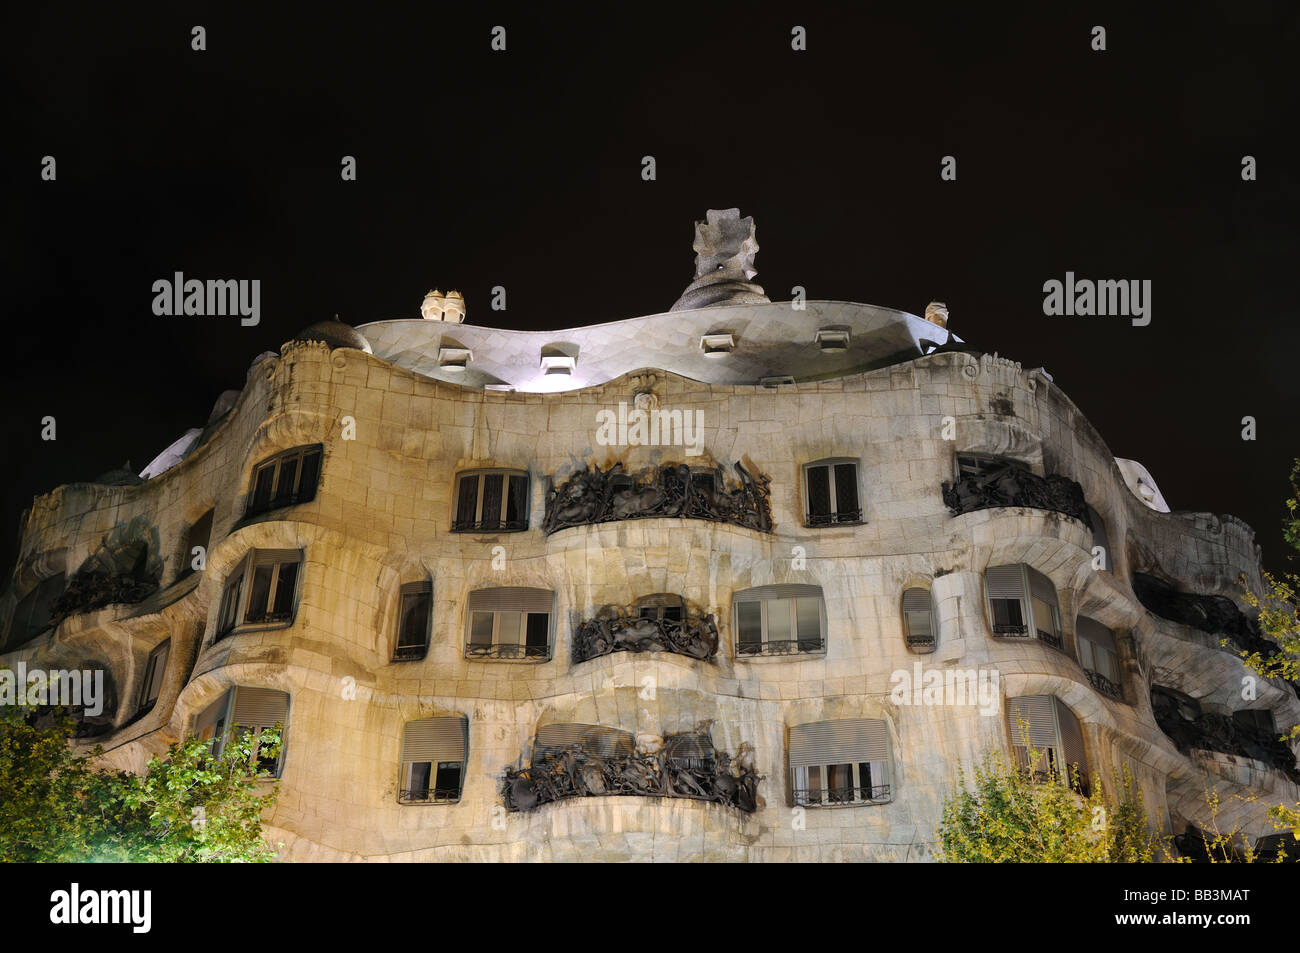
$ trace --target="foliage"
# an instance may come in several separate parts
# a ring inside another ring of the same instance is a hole
[[[258,746],[248,731],[228,740],[220,758],[213,758],[209,743],[193,739],[171,745],[165,757],[150,759],[144,775],[98,769],[93,762],[103,751],[98,747],[86,757],[75,753],[69,745],[75,725],[69,718],[59,718],[46,728],[34,725],[16,709],[0,709],[0,860],[11,862],[126,861],[147,862],[246,862],[275,860],[275,850],[262,836],[261,815],[275,800],[279,785],[254,757],[256,746],[264,759],[279,755],[280,732],[263,730]]]

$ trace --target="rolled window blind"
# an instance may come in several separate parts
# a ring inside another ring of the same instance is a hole
[[[989,567],[986,571],[986,585],[989,598],[1024,599],[1025,591],[1022,571],[1019,565]]]
[[[1025,741],[1021,722],[1028,722],[1028,743],[1034,747],[1058,747],[1060,743],[1057,730],[1054,707],[1054,696],[1044,695],[1022,696],[1008,699],[1008,722],[1013,746],[1022,747]]]
[[[808,598],[819,598],[823,595],[821,586],[802,584],[776,584],[750,588],[736,593],[733,600],[737,603],[756,602],[779,599]]]
[[[464,762],[467,748],[467,719],[463,716],[444,716],[417,720],[405,724],[401,757],[402,763],[417,762]]]
[[[1029,580],[1030,590],[1033,596],[1053,606],[1058,606],[1058,601],[1056,589],[1049,578],[1031,567],[1027,567],[1027,573]]]
[[[790,726],[789,755],[790,767],[794,769],[822,765],[889,760],[888,730],[885,721],[877,719],[846,719]]]
[[[287,725],[289,702],[289,695],[281,691],[241,686],[235,689],[233,720],[235,724],[266,727],[279,723]]]
[[[1051,698],[1055,704],[1060,739],[1061,751],[1064,763],[1061,767],[1063,777],[1073,766],[1077,765],[1080,779],[1087,785],[1089,771],[1085,751],[1082,728],[1077,718],[1064,702],[1054,696]]]
[[[931,610],[932,604],[929,590],[922,588],[909,588],[903,592],[903,612],[927,612]]]
[[[507,611],[551,613],[554,602],[554,594],[552,590],[524,587],[501,587],[475,590],[470,593],[468,605],[469,611]]]

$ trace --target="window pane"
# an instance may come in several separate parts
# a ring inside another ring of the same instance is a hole
[[[470,640],[471,644],[488,645],[492,643],[493,620],[494,614],[489,611],[473,611],[471,619],[471,625]]]
[[[812,597],[802,597],[795,600],[796,609],[797,637],[800,642],[800,647],[804,649],[806,644],[810,646],[820,642],[820,600]]]
[[[1096,661],[1094,655],[1092,643],[1084,638],[1078,638],[1078,644],[1080,663],[1085,669],[1092,671],[1098,671]]]
[[[409,769],[407,797],[418,800],[427,800],[432,770],[432,762],[416,762],[411,764]]]
[[[1059,636],[1059,626],[1057,622],[1057,608],[1038,598],[1032,600],[1035,623],[1037,629],[1045,631],[1054,636]]]
[[[830,803],[852,801],[853,795],[852,764],[839,764],[827,766],[828,778],[827,786]]]
[[[435,793],[440,799],[459,798],[462,770],[462,764],[458,762],[438,762],[435,784]]]
[[[857,488],[856,463],[835,464],[835,482],[836,510],[844,519],[856,519],[859,506]]]
[[[908,611],[906,615],[908,632],[909,637],[916,639],[928,639],[932,638],[931,625],[931,611],[925,611]]]
[[[316,449],[305,454],[302,460],[301,472],[298,481],[298,486],[295,501],[300,503],[313,500],[315,496],[318,480],[321,452]]]
[[[479,479],[477,475],[470,475],[461,477],[458,497],[456,519],[457,528],[467,528],[476,521],[476,510]]]
[[[738,602],[736,606],[736,622],[738,643],[743,653],[747,647],[751,651],[757,651],[761,644],[762,639],[761,626],[761,602]]]
[[[858,764],[860,796],[861,800],[870,800],[873,796],[873,782],[872,764],[869,762],[862,762]]]
[[[811,803],[820,803],[822,799],[822,766],[809,766],[807,769],[807,778],[808,800]]]
[[[529,613],[527,617],[526,634],[526,645],[531,650],[527,654],[532,657],[545,655],[549,640],[549,613]]]
[[[682,606],[663,606],[662,617],[663,621],[680,622],[682,619]]]
[[[495,641],[497,645],[520,644],[521,613],[517,611],[503,611],[497,613],[497,633]]]
[[[275,469],[274,463],[265,465],[258,470],[256,474],[253,498],[250,509],[257,511],[267,508],[270,503],[273,480]]]
[[[767,626],[766,641],[770,642],[791,640],[791,612],[793,600],[788,599],[767,600]]]
[[[509,491],[506,506],[506,521],[512,526],[521,526],[526,525],[528,515],[525,508],[528,488],[528,478],[524,475],[511,475],[509,479]]]
[[[293,602],[299,565],[297,562],[279,563],[279,570],[272,610],[272,615],[275,620],[282,621],[291,618],[293,610]]]
[[[223,597],[219,618],[219,631],[223,632],[232,627],[236,622],[236,616],[242,591],[243,573],[228,582]]]
[[[430,603],[430,593],[409,593],[403,596],[398,644],[402,646],[420,646],[424,645],[428,629],[428,622]]]
[[[809,467],[806,472],[808,503],[810,521],[818,518],[825,519],[829,517],[830,511],[829,467],[825,466]]]
[[[280,463],[280,470],[276,485],[274,504],[278,506],[288,504],[294,501],[295,483],[299,461],[297,455],[284,458]]]
[[[1008,629],[1023,630],[1024,624],[1021,602],[1017,599],[1003,599],[999,598],[991,600],[994,618],[995,632],[1005,634]]]
[[[251,622],[263,621],[267,614],[274,566],[270,565],[255,566],[245,620]]]
[[[494,529],[499,528],[501,519],[503,496],[504,474],[488,474],[483,476],[483,499],[481,515],[482,529]]]

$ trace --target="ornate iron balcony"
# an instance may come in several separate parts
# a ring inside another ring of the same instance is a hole
[[[578,627],[574,635],[573,656],[575,663],[620,651],[639,652],[660,651],[683,655],[702,660],[713,660],[718,648],[719,636],[713,615],[691,615],[680,621],[645,618],[634,615],[635,607],[620,610],[620,615],[613,618],[596,618],[584,621]]]
[[[515,643],[501,644],[492,644],[470,643],[465,646],[465,658],[518,659],[546,660],[549,656],[549,646],[529,645]]]
[[[861,508],[855,510],[816,514],[812,513],[806,514],[805,526],[811,528],[821,527],[838,524],[857,524],[863,522]]]
[[[1009,637],[1029,637],[1028,627],[1023,624],[993,624],[993,631],[996,636]]]
[[[1038,640],[1058,651],[1064,652],[1064,643],[1063,638],[1050,632],[1040,629],[1036,629],[1036,635]]]
[[[406,804],[431,803],[457,803],[460,799],[460,791],[455,789],[427,789],[399,790],[399,802]]]
[[[1040,477],[1026,470],[1008,464],[985,473],[964,475],[953,484],[942,483],[942,499],[954,516],[978,510],[997,507],[1027,507],[1059,512],[1079,520],[1091,529],[1091,523],[1081,486],[1069,478],[1056,474]]]
[[[890,797],[890,785],[873,785],[871,786],[854,786],[823,789],[807,789],[797,788],[792,791],[794,803],[799,806],[824,806],[838,804],[865,803],[886,800]]]
[[[1085,669],[1085,675],[1092,686],[1100,693],[1117,700],[1123,700],[1122,687],[1100,673]]]
[[[936,641],[933,635],[908,635],[905,637],[906,643],[909,647],[924,648],[934,649]]]
[[[769,490],[770,479],[762,474],[751,475],[740,463],[733,464],[740,481],[728,484],[721,466],[706,474],[697,473],[684,464],[653,467],[635,476],[623,473],[623,465],[620,461],[605,470],[595,467],[577,472],[557,487],[548,476],[543,529],[548,535],[562,528],[641,518],[689,518],[728,523],[765,532],[772,531]]]
[[[737,649],[738,654],[747,656],[762,655],[787,655],[805,653],[817,653],[825,650],[825,643],[820,639],[779,640],[760,642],[742,642],[738,644]]]

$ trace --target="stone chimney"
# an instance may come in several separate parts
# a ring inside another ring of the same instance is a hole
[[[943,302],[933,301],[927,305],[924,315],[924,319],[941,327],[946,329],[948,318],[948,308]]]
[[[750,281],[756,274],[754,259],[759,248],[752,216],[741,219],[738,208],[722,210],[708,210],[704,221],[696,221],[693,247],[696,253],[695,278],[669,311],[674,311],[736,305],[771,303],[761,286]]]

